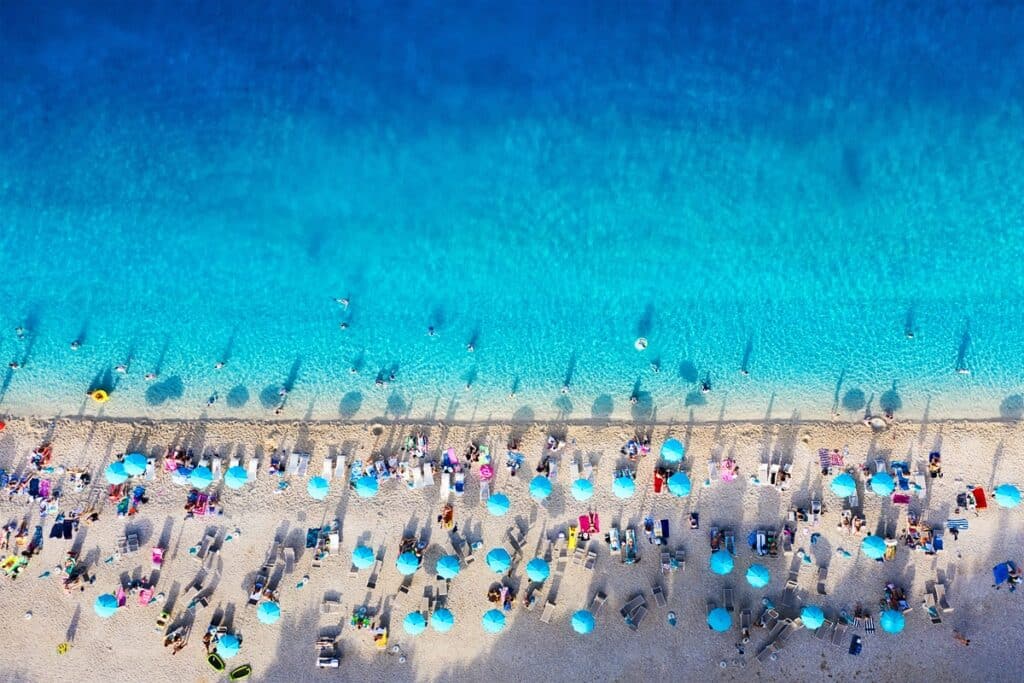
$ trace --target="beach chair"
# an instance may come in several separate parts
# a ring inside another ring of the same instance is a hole
[[[297,474],[299,469],[299,454],[294,452],[289,455],[286,467],[286,475],[293,476]]]
[[[667,600],[663,589],[659,583],[654,583],[652,586],[652,591],[656,606],[662,607],[667,606]]]
[[[761,463],[759,466],[757,478],[759,485],[768,485],[769,467],[768,463]]]
[[[825,619],[821,627],[820,627],[814,631],[814,637],[819,640],[827,642],[829,641],[832,629],[834,625],[832,621],[828,619]]]
[[[708,480],[707,485],[716,480],[718,476],[717,462],[713,460],[708,460]]]
[[[439,490],[439,498],[446,501],[450,493],[451,474],[446,471],[441,473],[441,478]]]
[[[816,525],[819,523],[823,511],[821,499],[812,499],[810,506],[810,523]]]
[[[573,552],[572,563],[573,566],[582,566],[587,555],[586,545],[581,543],[577,545]]]
[[[255,483],[257,475],[259,461],[256,456],[251,456],[248,460],[246,466],[247,478],[250,483]]]
[[[629,617],[629,616],[636,608],[645,603],[645,599],[642,592],[637,594],[624,604],[620,611],[621,616],[625,619]]]
[[[237,467],[241,465],[241,456],[237,453],[229,458],[229,469],[233,467]]]
[[[558,460],[552,457],[549,461],[548,473],[547,476],[550,481],[553,482],[557,481],[558,469]]]
[[[481,481],[480,486],[480,490],[479,499],[481,503],[486,503],[490,496],[490,483],[487,481]]]
[[[946,596],[946,586],[937,580],[934,583],[935,600],[940,610],[945,613],[953,612],[953,609],[948,602]]]
[[[629,617],[626,620],[627,626],[634,632],[638,631],[641,624],[648,611],[646,604],[642,604],[633,610]]]
[[[146,468],[144,472],[144,479],[147,481],[154,481],[156,477],[156,459],[152,457],[147,458],[147,463]]]
[[[663,575],[668,575],[672,569],[672,562],[670,553],[667,551],[661,551],[661,567]]]
[[[818,576],[817,591],[819,595],[826,595],[826,590],[825,586],[828,572],[828,568],[825,566],[823,566],[818,568]]]
[[[424,593],[421,599],[419,610],[428,620],[432,611],[432,601],[429,588],[425,588]]]
[[[588,571],[593,571],[595,567],[596,563],[597,556],[596,552],[592,550],[588,550],[586,559],[584,564],[584,568]]]
[[[213,481],[215,482],[220,480],[222,475],[222,458],[218,456],[211,457],[211,472],[213,477]]]
[[[305,477],[307,473],[308,465],[310,458],[310,454],[306,453],[299,454],[298,463],[297,475],[300,477]]]
[[[321,473],[321,477],[326,480],[330,480],[334,469],[332,460],[331,460],[330,456],[325,456],[322,465]]]
[[[607,599],[606,594],[600,591],[597,591],[591,601],[589,606],[589,610],[595,617],[603,607]]]
[[[833,632],[831,638],[832,645],[838,647],[842,647],[843,641],[849,628],[847,624],[841,621],[835,623]]]
[[[541,615],[540,620],[542,623],[549,624],[552,617],[554,613],[554,609],[557,604],[549,597],[548,601],[546,602]]]
[[[875,459],[874,464],[875,474],[883,473],[887,471],[887,468],[884,459]]]
[[[752,613],[750,609],[746,608],[740,611],[740,628],[744,638],[743,642],[747,642],[749,639],[749,632],[752,625]]]
[[[758,620],[758,624],[769,631],[773,630],[780,618],[780,615],[778,611],[771,607],[765,607],[765,608]]]
[[[283,557],[285,564],[285,574],[290,574],[293,572],[295,563],[295,550],[289,547],[284,549],[283,553]]]
[[[375,562],[367,581],[366,588],[370,590],[375,590],[379,573],[382,566],[382,560],[378,558]]]
[[[609,548],[610,554],[614,557],[621,557],[621,544],[618,526],[612,525],[609,531]]]
[[[341,480],[345,476],[346,458],[345,454],[338,454],[335,458],[333,477]]]
[[[723,605],[728,612],[734,612],[733,597],[733,589],[730,587],[723,587],[722,590],[723,601]]]
[[[464,493],[465,487],[465,473],[461,471],[454,472],[454,490],[456,496],[460,496]]]
[[[675,551],[673,568],[681,571],[685,571],[685,552],[684,548],[680,546]]]

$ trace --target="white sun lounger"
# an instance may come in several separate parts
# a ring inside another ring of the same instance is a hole
[[[582,475],[583,479],[592,480],[593,476],[594,469],[591,463],[588,462],[584,464]]]
[[[758,480],[760,485],[768,485],[769,467],[768,463],[760,463],[758,471]]]
[[[456,496],[460,496],[463,495],[465,488],[465,473],[461,471],[455,473],[454,482],[454,488]]]
[[[144,477],[146,481],[151,481],[155,480],[156,469],[156,465],[155,458],[151,457],[147,459],[147,464],[145,472]]]
[[[291,453],[289,456],[286,468],[286,475],[294,475],[298,473],[299,463],[299,453]]]
[[[487,502],[490,496],[490,483],[486,481],[482,481],[480,485],[480,502]]]
[[[346,456],[343,454],[338,454],[336,458],[333,477],[336,478],[343,478],[346,464]]]
[[[236,467],[240,466],[241,462],[241,456],[236,454],[230,458],[229,464],[229,468]]]
[[[439,492],[440,499],[443,501],[447,500],[450,492],[450,482],[451,476],[449,472],[443,472],[441,475],[441,482]]]
[[[334,555],[339,552],[340,544],[340,536],[338,532],[331,532],[328,536],[328,550],[330,554]]]
[[[258,460],[255,455],[250,457],[247,463],[246,469],[247,473],[247,478],[250,483],[255,483],[258,467]]]
[[[222,473],[222,459],[219,457],[213,457],[211,460],[211,471],[213,476],[213,480],[216,481],[220,480]]]
[[[558,462],[552,458],[549,462],[549,467],[548,476],[549,480],[553,482],[557,480],[558,468]]]
[[[329,456],[325,456],[322,466],[321,474],[322,478],[330,480],[333,470],[333,464]]]
[[[417,466],[414,466],[410,468],[412,475],[412,488],[415,489],[421,488],[424,486],[423,481],[423,476],[421,468]]]
[[[424,487],[434,486],[434,473],[433,464],[429,462],[424,462],[422,466],[423,482]]]
[[[302,477],[306,476],[310,455],[307,453],[299,454],[298,469],[298,476]]]

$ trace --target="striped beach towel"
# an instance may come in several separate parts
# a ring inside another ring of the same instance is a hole
[[[818,452],[819,459],[822,470],[826,471],[829,469],[831,461],[830,454],[829,450],[825,448],[820,448]]]
[[[865,618],[865,633],[875,633],[875,627],[873,618],[870,615]]]
[[[951,529],[962,530],[967,530],[969,526],[968,520],[964,519],[948,519],[947,522],[947,528],[953,530]]]

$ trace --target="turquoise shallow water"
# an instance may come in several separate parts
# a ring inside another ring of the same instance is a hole
[[[6,3],[0,9],[0,328],[0,356],[24,366],[3,377],[0,412],[98,413],[83,393],[97,384],[113,391],[105,415],[273,416],[280,385],[292,388],[282,417],[365,418],[377,416],[718,418],[860,415],[867,404],[913,417],[1020,415],[1024,233],[1023,10],[1010,4],[893,6],[835,3],[740,4],[703,10],[649,3],[595,9],[584,5],[403,3],[352,3],[208,9],[201,3],[69,4],[42,15]],[[395,371],[396,381],[382,388],[373,380]],[[639,334],[651,342],[642,354],[632,347]],[[348,312],[332,300],[350,296]]]

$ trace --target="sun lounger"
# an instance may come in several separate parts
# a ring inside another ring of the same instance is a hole
[[[322,463],[321,473],[321,477],[329,481],[332,477],[333,469],[333,463],[329,455],[325,457]]]
[[[625,619],[639,606],[643,604],[645,600],[643,593],[638,593],[626,603],[620,610],[621,616]]]
[[[826,595],[826,590],[825,586],[828,572],[828,568],[824,566],[818,568],[818,577],[817,590],[818,594],[822,595]]]
[[[610,554],[614,557],[621,556],[621,544],[619,530],[614,524],[609,531],[609,548]]]
[[[938,581],[935,581],[934,586],[935,598],[939,608],[941,611],[946,613],[953,612],[953,609],[948,602],[946,598],[946,586]]]
[[[660,607],[667,606],[667,602],[664,591],[660,584],[654,583],[652,586],[652,591],[656,605]]]
[[[820,627],[814,631],[814,637],[819,640],[825,641],[827,642],[830,638],[832,629],[834,625],[831,620],[825,619],[821,627]]]
[[[367,589],[374,590],[376,587],[377,580],[382,566],[382,560],[377,558],[369,575],[366,585]]]
[[[549,624],[554,612],[554,610],[556,603],[549,598],[544,607],[540,619],[540,621],[546,624]]]
[[[213,481],[215,482],[220,480],[222,475],[222,460],[219,456],[215,456],[211,458],[211,472],[213,477]]]
[[[451,485],[451,473],[444,471],[441,475],[441,480],[439,490],[439,498],[443,501],[447,499],[450,493]]]
[[[755,657],[760,663],[765,664],[775,659],[776,655],[775,651],[773,647],[773,643],[768,643],[762,647],[762,648]]]
[[[295,551],[291,548],[285,548],[283,552],[283,558],[285,562],[285,574],[291,574],[294,569],[295,559]]]
[[[708,482],[713,482],[718,478],[717,469],[717,462],[710,460],[708,462]]]
[[[480,499],[479,497],[481,503],[486,503],[490,496],[490,483],[487,481],[481,481],[480,486]]]
[[[842,647],[844,639],[849,627],[846,623],[839,621],[834,626],[834,631],[831,638],[832,645],[838,647]]]
[[[635,609],[627,619],[626,622],[631,631],[638,631],[641,624],[648,611],[646,605],[641,605]]]
[[[286,474],[290,476],[298,474],[299,462],[299,454],[294,452],[289,455],[286,467]]]
[[[757,479],[760,485],[768,485],[769,467],[768,463],[761,463],[759,466]]]
[[[749,636],[749,630],[752,625],[752,614],[751,610],[746,608],[740,611],[740,629],[744,632],[745,636]]]
[[[589,609],[595,617],[603,607],[607,599],[606,594],[600,591],[597,591],[592,599],[590,603]]]
[[[661,567],[663,575],[668,575],[672,569],[672,565],[671,556],[668,551],[661,551]]]
[[[733,589],[730,587],[723,587],[722,591],[723,601],[723,605],[728,612],[734,612],[733,597]]]

